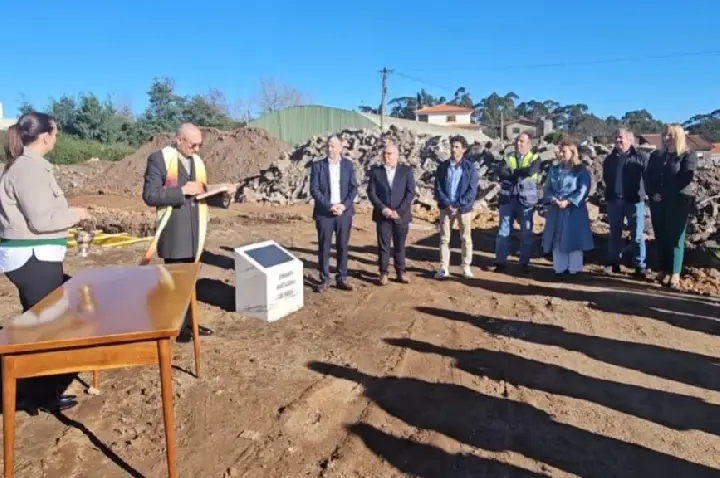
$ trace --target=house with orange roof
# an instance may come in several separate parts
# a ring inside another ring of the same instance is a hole
[[[416,121],[437,125],[448,126],[459,128],[474,130],[479,130],[480,126],[472,123],[472,115],[475,109],[445,104],[439,105],[423,107],[416,111]]]

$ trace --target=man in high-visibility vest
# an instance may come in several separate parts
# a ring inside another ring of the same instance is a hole
[[[496,256],[494,269],[497,273],[505,270],[507,258],[509,238],[515,220],[519,221],[521,232],[521,244],[519,261],[523,271],[528,272],[532,248],[534,209],[539,200],[539,188],[538,183],[541,164],[539,156],[531,151],[531,138],[528,132],[522,132],[515,139],[515,151],[507,155],[499,170],[501,182],[499,221],[499,228],[496,240]]]

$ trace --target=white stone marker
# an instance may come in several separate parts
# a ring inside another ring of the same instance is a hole
[[[303,263],[275,241],[270,240],[234,248],[235,266],[235,300],[236,312],[270,322],[278,320],[299,310],[304,304],[303,289]]]

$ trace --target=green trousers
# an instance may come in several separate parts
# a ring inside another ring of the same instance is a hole
[[[681,195],[670,198],[664,198],[658,203],[651,200],[650,204],[652,224],[656,240],[658,264],[658,270],[667,274],[678,274],[682,273],[685,247],[686,230],[693,199],[688,196]]]

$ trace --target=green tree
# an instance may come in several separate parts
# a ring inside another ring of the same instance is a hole
[[[375,108],[365,105],[361,105],[358,107],[358,111],[365,113],[378,114],[379,116],[381,107],[379,106]]]
[[[709,140],[713,142],[720,142],[720,109],[717,109],[709,113],[699,114],[692,117],[683,124],[692,134],[698,134],[702,135]]]
[[[389,116],[407,119],[415,119],[415,112],[418,108],[418,101],[417,96],[410,97],[406,96],[407,97],[399,97],[388,100]]]
[[[614,127],[605,120],[593,114],[587,114],[578,123],[574,131],[575,136],[589,136],[601,138],[605,140],[613,134]]]
[[[467,91],[465,87],[461,87],[456,90],[453,99],[448,104],[461,107],[467,108],[474,109],[474,103],[471,94]]]
[[[561,129],[569,133],[574,133],[578,126],[585,118],[589,113],[589,107],[584,104],[572,104],[558,107],[554,113],[554,120],[556,128]]]
[[[478,103],[474,105],[475,111],[475,116],[478,123],[481,124],[487,133],[494,136],[500,136],[501,111],[504,118],[505,122],[518,116],[516,110],[515,101],[519,99],[518,95],[513,92],[509,92],[502,96],[498,95],[495,91],[486,98],[481,99]]]
[[[622,118],[622,122],[636,134],[644,134],[661,133],[663,127],[663,123],[653,118],[652,114],[645,109],[632,111],[626,113]]]

